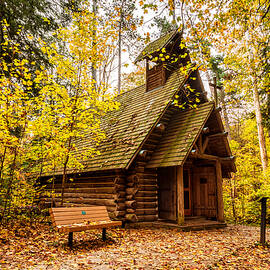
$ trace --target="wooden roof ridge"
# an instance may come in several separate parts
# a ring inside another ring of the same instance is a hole
[[[207,102],[199,105],[196,109],[191,108],[189,109],[179,111],[171,116],[171,118],[158,146],[155,150],[150,160],[147,165],[148,168],[160,167],[175,166],[183,165],[186,160],[205,124],[208,119],[213,111],[215,106],[213,102]],[[175,124],[177,121],[177,127]]]
[[[153,53],[157,50],[159,50],[167,46],[168,43],[175,37],[177,33],[182,33],[182,29],[181,31],[180,28],[177,28],[173,30],[164,34],[157,39],[147,44],[146,46],[136,58],[134,62],[136,63],[144,59]]]

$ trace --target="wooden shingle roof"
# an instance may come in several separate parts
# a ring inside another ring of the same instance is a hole
[[[143,85],[120,95],[116,98],[120,103],[120,109],[109,113],[106,119],[104,119],[101,125],[106,134],[106,138],[97,148],[100,154],[83,161],[84,166],[83,170],[69,169],[68,173],[96,171],[114,169],[127,169],[133,159],[140,150],[140,148],[147,137],[158,122],[160,118],[166,110],[166,109],[173,100],[175,95],[182,87],[188,78],[191,71],[187,74],[182,74],[179,70],[175,70],[170,76],[164,85],[159,88],[146,92],[145,85]],[[75,142],[78,153],[85,151],[88,148],[93,147],[87,137]],[[60,170],[55,172],[55,175],[63,173]],[[50,175],[49,172],[43,175]]]
[[[148,168],[152,168],[161,167],[183,165],[186,158],[191,150],[193,145],[214,108],[214,104],[210,101],[199,106],[195,109],[190,109],[183,111],[179,111],[173,115],[160,142],[158,146],[147,165]]]
[[[155,52],[155,51],[160,50],[166,46],[175,36],[177,34],[179,30],[177,29],[166,34],[155,40],[147,45],[135,60],[135,64],[136,63],[142,60]]]

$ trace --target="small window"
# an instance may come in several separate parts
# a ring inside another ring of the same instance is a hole
[[[184,170],[183,178],[184,180],[184,188],[189,188],[189,179],[188,170]]]
[[[184,209],[190,209],[190,203],[189,198],[190,200],[189,195],[189,191],[184,191]]]
[[[205,178],[200,178],[200,184],[207,184],[207,179]]]

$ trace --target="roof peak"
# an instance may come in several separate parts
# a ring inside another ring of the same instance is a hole
[[[150,55],[157,51],[158,51],[167,46],[170,41],[178,34],[181,36],[182,36],[182,29],[178,28],[177,28],[173,30],[169,32],[168,32],[161,36],[157,39],[147,44],[146,46],[138,56],[135,60],[135,64],[136,63],[146,58]]]

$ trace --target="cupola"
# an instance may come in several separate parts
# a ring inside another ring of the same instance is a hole
[[[146,91],[150,91],[158,88],[164,85],[171,73],[182,65],[185,65],[189,59],[186,47],[182,42],[182,32],[177,29],[162,36],[158,39],[148,44],[136,59],[135,63],[145,60],[146,64]]]

